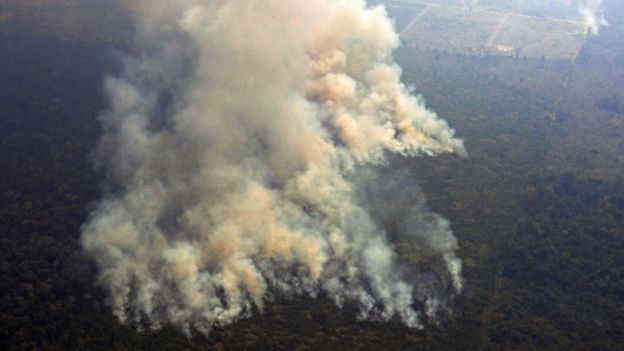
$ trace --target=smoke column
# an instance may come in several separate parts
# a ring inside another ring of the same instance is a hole
[[[608,23],[600,11],[601,11],[601,8],[603,0],[585,0],[582,4],[578,5],[578,12],[582,17],[585,23],[585,32],[594,35],[598,35],[601,27],[609,25]]]
[[[262,310],[266,301],[295,294],[329,297],[337,305],[356,304],[361,319],[388,320],[395,318],[412,327],[419,327],[426,318],[433,318],[448,298],[461,290],[461,262],[456,256],[457,243],[446,220],[428,211],[409,173],[395,170],[388,154],[401,159],[424,154],[465,153],[462,141],[454,137],[454,132],[400,81],[401,70],[391,58],[400,41],[382,7],[368,8],[362,0],[167,1],[139,1],[137,32],[133,54],[125,59],[123,75],[105,80],[111,108],[101,117],[105,132],[95,157],[99,168],[106,174],[105,192],[83,229],[83,245],[99,265],[99,280],[108,292],[113,313],[123,322],[140,327],[158,328],[164,324],[176,325],[188,334],[196,331],[207,334],[214,325],[223,325]],[[410,243],[410,253],[424,263],[400,263],[393,248],[396,240]]]
[[[595,36],[599,35],[600,28],[609,24],[604,17],[602,11],[603,0],[517,0],[522,4],[525,11],[532,12],[536,12],[546,17],[555,16],[559,16],[566,18],[583,21],[585,25],[585,33],[591,35]]]

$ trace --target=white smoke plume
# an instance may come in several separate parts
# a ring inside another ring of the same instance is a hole
[[[514,0],[520,4],[524,12],[534,15],[545,17],[557,17],[583,21],[585,25],[585,33],[591,35],[598,35],[601,27],[609,25],[603,15],[603,0]]]
[[[462,290],[461,263],[454,253],[458,246],[446,220],[428,211],[407,173],[395,173],[385,155],[394,154],[404,157],[445,153],[465,154],[463,142],[400,81],[401,70],[391,57],[400,42],[382,7],[367,8],[363,0],[185,0],[181,1],[141,0],[135,49],[126,60],[123,76],[106,80],[111,109],[102,117],[105,132],[97,154],[98,167],[106,172],[106,191],[83,229],[83,246],[94,258],[100,269],[99,281],[108,291],[113,312],[122,322],[153,329],[169,323],[187,332],[208,333],[213,326],[227,324],[262,309],[267,300],[299,294],[328,296],[338,305],[357,304],[362,319],[385,320],[396,318],[412,328],[423,325],[422,311],[433,317],[449,296]],[[392,241],[408,241],[423,265],[399,264]]]
[[[585,24],[585,32],[592,35],[598,35],[601,27],[609,25],[607,21],[604,17],[601,11],[601,8],[603,0],[586,0],[581,4],[579,4],[577,8],[579,13],[582,17]]]
[[[549,0],[545,1],[541,0],[519,0],[526,1],[528,6],[535,11],[542,12],[547,15],[557,15],[565,18],[578,19],[578,15],[585,24],[585,34],[598,35],[601,27],[608,25],[608,24],[602,13],[602,6],[603,0]],[[574,15],[571,13],[576,10]]]

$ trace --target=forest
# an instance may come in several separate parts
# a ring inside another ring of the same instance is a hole
[[[107,105],[102,89],[102,74],[115,75],[119,68],[118,53],[128,46],[116,33],[78,38],[64,36],[64,29],[50,32],[30,26],[26,17],[0,21],[0,317],[0,350],[346,350],[620,350],[624,348],[624,209],[623,83],[624,33],[624,5],[616,0],[608,2],[612,10],[611,24],[597,37],[589,39],[575,63],[482,55],[478,57],[403,48],[396,55],[404,70],[404,80],[424,96],[429,106],[447,119],[465,141],[469,157],[420,158],[406,165],[417,175],[431,208],[449,218],[459,242],[466,287],[446,316],[418,331],[397,323],[357,322],[352,306],[339,310],[326,298],[287,298],[270,302],[263,313],[214,330],[208,338],[197,334],[190,339],[169,325],[159,330],[141,330],[120,324],[110,311],[105,292],[98,283],[96,266],[80,247],[80,230],[100,192],[100,175],[93,170],[92,154],[101,131],[97,118]]]

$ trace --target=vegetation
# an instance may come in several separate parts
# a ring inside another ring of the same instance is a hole
[[[620,97],[616,96],[609,96],[611,97],[606,97],[599,100],[596,104],[597,106],[606,111],[619,114],[624,114],[624,101]]]
[[[23,16],[18,22],[0,21],[0,82],[0,208],[0,350],[213,350],[432,349],[464,350],[533,349],[622,350],[624,341],[624,194],[621,112],[612,111],[622,87],[624,46],[610,43],[624,43],[624,25],[613,20],[600,36],[589,41],[575,63],[484,56],[476,57],[405,49],[396,55],[405,70],[405,80],[426,96],[431,107],[450,122],[465,139],[469,157],[420,158],[409,165],[418,176],[432,208],[449,218],[460,243],[467,288],[454,304],[452,314],[420,331],[408,329],[398,323],[357,322],[351,307],[339,310],[327,299],[286,298],[269,303],[264,312],[230,326],[218,328],[207,338],[199,336],[189,339],[172,328],[140,332],[120,324],[110,313],[104,292],[97,286],[95,266],[81,252],[79,242],[80,228],[99,192],[98,178],[88,161],[100,131],[95,118],[106,105],[101,90],[101,75],[118,71],[112,52],[123,49],[123,42],[96,37],[79,40],[67,39],[54,30],[50,36],[28,26]],[[624,15],[624,4],[612,1],[610,10]]]

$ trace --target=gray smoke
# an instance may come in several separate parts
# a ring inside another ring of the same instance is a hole
[[[409,173],[395,171],[385,155],[394,154],[405,159],[422,154],[465,153],[462,141],[400,81],[401,70],[391,58],[400,41],[382,8],[367,8],[362,0],[240,0],[186,1],[143,0],[139,2],[135,54],[125,59],[123,76],[105,80],[111,108],[102,118],[105,131],[97,155],[98,166],[106,172],[106,192],[83,229],[83,245],[100,267],[99,281],[108,291],[113,312],[124,323],[153,328],[172,323],[186,332],[208,333],[215,324],[226,324],[263,308],[265,302],[279,296],[325,294],[338,305],[356,303],[362,319],[386,320],[397,318],[410,327],[422,326],[420,304],[432,318],[450,296],[462,290],[460,261],[455,254],[457,244],[446,220],[427,210]],[[400,243],[408,249],[399,260],[393,246]]]

